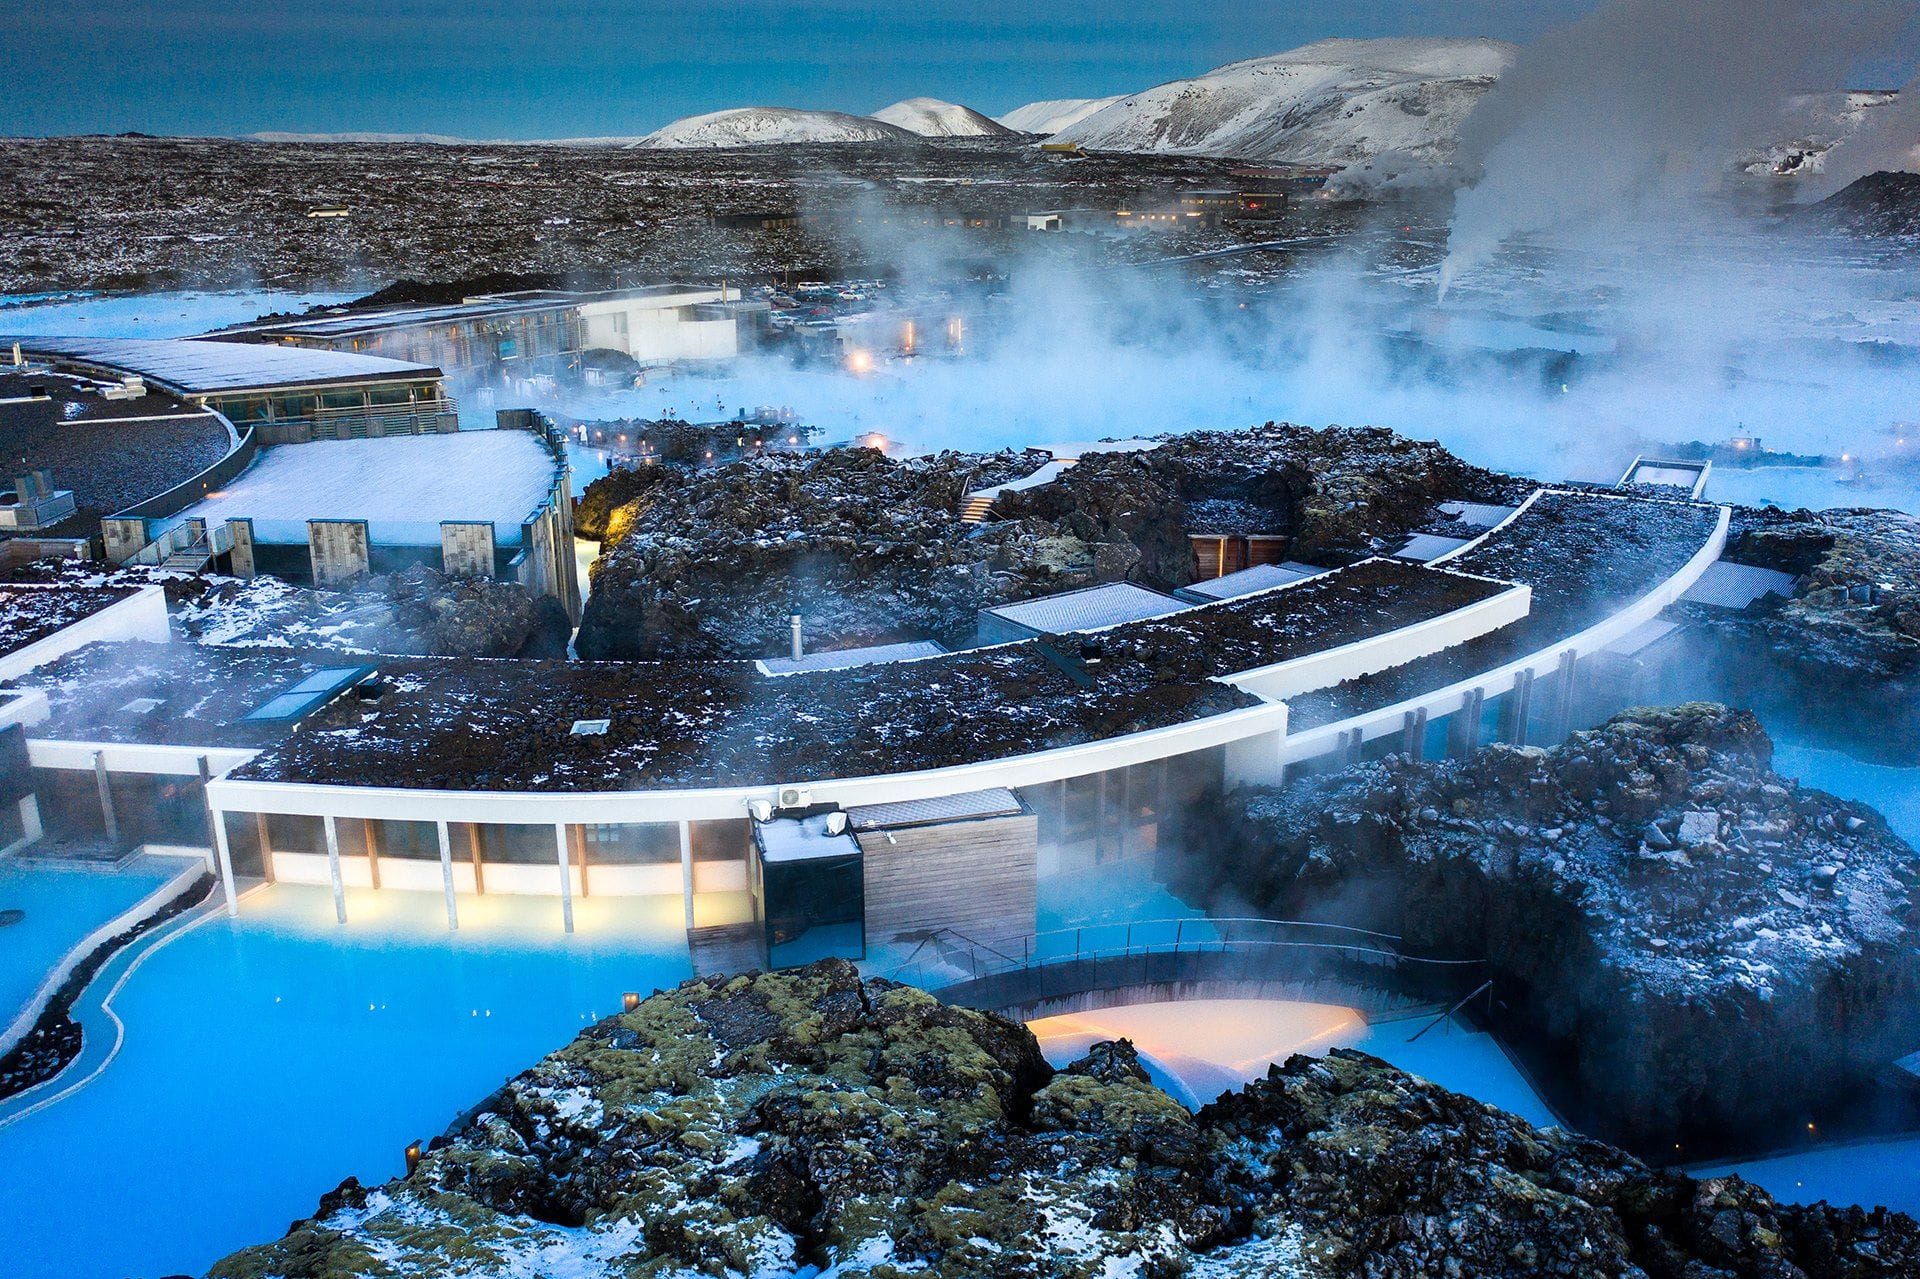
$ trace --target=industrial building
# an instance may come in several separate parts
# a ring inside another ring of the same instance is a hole
[[[230,328],[217,336],[237,341],[431,363],[460,380],[488,384],[561,372],[593,352],[614,352],[641,367],[732,358],[749,344],[767,305],[743,300],[739,289],[721,286],[665,285],[591,292],[535,290],[474,296],[453,304],[359,309],[333,308],[297,319]]]

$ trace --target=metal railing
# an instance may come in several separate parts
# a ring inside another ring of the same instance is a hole
[[[1189,917],[1145,920],[1042,931],[996,945],[980,942],[950,928],[931,929],[886,976],[930,988],[1055,965],[1134,956],[1241,953],[1313,953],[1386,966],[1417,965],[1460,969],[1484,963],[1480,960],[1437,959],[1406,955],[1397,948],[1398,936],[1354,927],[1314,921]]]

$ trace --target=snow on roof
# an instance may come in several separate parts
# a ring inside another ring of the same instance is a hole
[[[833,670],[937,656],[949,650],[935,641],[912,641],[900,643],[813,653],[797,658],[769,658],[758,661],[761,672],[768,675],[781,675],[807,671]]]
[[[721,286],[669,285],[589,292],[546,291],[536,290],[472,297],[457,303],[392,307],[304,317],[294,320],[246,326],[230,331],[334,336],[447,322],[468,321],[485,317],[571,310],[579,307],[653,300],[662,308],[719,297]]]
[[[1467,502],[1442,503],[1439,510],[1472,527],[1491,529],[1513,514],[1517,508],[1509,506]]]
[[[846,810],[852,831],[884,830],[957,821],[1017,815],[1026,810],[1012,790],[1003,787],[929,799],[893,802],[853,807]]]
[[[1715,562],[1681,598],[1690,602],[1730,609],[1743,609],[1769,593],[1791,598],[1796,580],[1791,574],[1721,560]]]
[[[1294,562],[1279,564],[1261,564],[1213,579],[1193,583],[1181,589],[1180,595],[1210,602],[1238,598],[1322,574],[1331,570]]]
[[[203,518],[213,527],[230,519],[252,519],[255,541],[270,544],[306,544],[307,521],[317,519],[367,520],[371,542],[384,545],[439,546],[443,520],[493,523],[496,546],[519,545],[523,523],[548,501],[556,478],[556,464],[544,445],[528,431],[501,429],[358,440],[324,441],[263,448],[254,462],[232,482],[179,514],[178,519]]]
[[[1431,534],[1416,534],[1396,553],[1394,558],[1424,563],[1429,562],[1469,544],[1469,539],[1452,538]]]
[[[755,825],[754,832],[765,864],[782,864],[845,856],[859,856],[861,849],[851,833],[829,834],[826,826],[830,815],[823,813],[803,818],[781,818]]]
[[[137,591],[126,587],[86,587],[57,585],[0,585],[0,653],[11,654],[45,639],[86,618],[133,596]]]
[[[1132,621],[1142,621],[1182,611],[1189,606],[1169,596],[1129,583],[1110,583],[983,610],[987,614],[1039,633],[1058,634],[1090,630]]]
[[[190,339],[116,339],[81,337],[0,337],[0,347],[18,341],[26,353],[53,360],[68,360],[136,374],[186,395],[214,394],[296,386],[439,378],[441,371],[436,367],[370,356],[258,344]]]

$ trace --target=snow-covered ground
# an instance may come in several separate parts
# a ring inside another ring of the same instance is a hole
[[[897,102],[872,113],[873,118],[922,136],[933,137],[1009,137],[1014,131],[966,106],[927,97],[916,97]]]
[[[493,522],[497,546],[518,545],[522,525],[545,501],[554,480],[554,464],[545,447],[530,433],[514,429],[343,441],[325,441],[263,449],[254,463],[228,486],[182,512],[180,518],[202,517],[212,526],[233,518],[251,518],[258,541],[278,544],[305,543],[309,519],[365,519],[373,541],[390,545],[439,546],[443,519]]]
[[[1281,54],[1229,64],[1202,75],[1130,95],[1058,131],[1054,139],[1091,149],[1164,152],[1343,166],[1391,157],[1410,166],[1437,164],[1451,158],[1461,124],[1494,82],[1512,65],[1517,47],[1491,39],[1326,40]]]
[[[857,143],[910,141],[916,134],[876,119],[837,112],[773,107],[743,107],[679,119],[644,137],[635,146],[652,149],[693,149],[805,143]]]

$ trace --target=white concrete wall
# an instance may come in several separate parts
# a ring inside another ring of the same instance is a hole
[[[1530,609],[1531,588],[1517,585],[1494,596],[1434,618],[1328,650],[1229,677],[1224,681],[1260,696],[1280,700],[1343,683],[1348,680],[1398,667],[1482,636],[1525,618]]]
[[[211,772],[218,777],[252,759],[258,751],[248,748],[217,748],[48,739],[30,739],[28,743],[29,764],[36,768],[93,770],[96,752],[103,752],[108,772],[179,776],[199,776],[199,759],[206,757]]]
[[[697,789],[566,793],[439,790],[338,786],[216,778],[209,786],[209,800],[219,810],[419,821],[440,820],[497,824],[607,823],[615,824],[740,818],[754,799],[779,804],[781,790],[797,789],[812,803],[834,803],[845,807],[888,801],[937,798],[996,787],[1017,788],[1075,777],[1223,745],[1246,737],[1285,732],[1287,711],[1283,704],[1267,704],[1121,737],[982,763],[885,776]]]
[[[36,642],[0,657],[0,679],[13,679],[91,643],[139,640],[167,643],[170,636],[164,592],[160,586],[140,587],[137,592]],[[9,589],[29,590],[34,589],[59,590],[55,587],[40,588],[23,586]]]
[[[1568,651],[1582,658],[1608,647],[1679,599],[1724,552],[1732,510],[1722,506],[1714,531],[1706,543],[1676,574],[1623,609],[1582,632],[1502,666],[1464,678],[1441,689],[1384,708],[1290,736],[1285,747],[1288,761],[1313,759],[1337,749],[1342,736],[1358,729],[1364,742],[1403,731],[1406,714],[1425,708],[1430,720],[1460,710],[1464,696],[1478,687],[1490,698],[1510,691],[1525,671],[1538,678],[1553,674]]]

